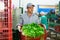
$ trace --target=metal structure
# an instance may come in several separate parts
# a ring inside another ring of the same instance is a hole
[[[59,2],[59,15],[60,13],[60,0]]]
[[[11,12],[12,14],[11,9],[11,0],[0,0],[1,1],[3,1],[5,5],[3,6],[5,7],[4,12],[0,12],[0,40],[12,40],[12,16]]]

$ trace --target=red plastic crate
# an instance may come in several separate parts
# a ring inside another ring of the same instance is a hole
[[[35,38],[30,37],[22,35],[21,36],[21,40],[41,40],[41,37],[43,38],[43,36],[41,36]]]
[[[55,26],[55,30],[58,32],[60,32],[60,25],[56,25],[58,26]]]
[[[0,12],[0,16],[1,14],[0,19],[0,40],[12,40],[12,15],[11,4],[11,0],[7,1],[9,0],[0,0],[1,1],[3,1],[5,5],[4,8],[5,6],[4,12]]]
[[[46,31],[45,29],[45,34],[42,35],[42,36],[34,38],[29,37],[22,35],[21,31],[19,34],[20,39],[23,40],[29,40],[27,39],[32,40],[46,40],[46,39],[48,35],[48,33]]]
[[[48,31],[47,33],[45,29],[45,33],[43,37],[44,37],[44,40],[46,40],[48,35]]]
[[[19,36],[20,40],[29,40],[27,39],[32,40],[46,40],[47,36],[48,36],[48,32],[46,32],[46,30],[42,24],[39,25],[42,26],[44,29],[44,33],[46,33],[42,35],[42,36],[34,38],[29,37],[22,35],[22,32],[19,32]]]

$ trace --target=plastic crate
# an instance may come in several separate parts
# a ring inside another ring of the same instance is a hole
[[[58,26],[55,26],[55,30],[58,32],[60,32],[60,25],[56,25]]]
[[[22,35],[21,36],[21,40],[41,40],[44,39],[43,36],[41,36],[34,38]],[[41,38],[42,38],[43,39],[41,39]]]
[[[44,26],[45,25],[40,24],[40,27],[41,25],[44,29],[44,33],[46,33],[42,35],[42,36],[34,38],[29,37],[22,35],[22,32],[19,32],[19,39],[22,40],[46,40],[47,36],[48,36],[48,32],[46,32],[46,30]]]
[[[45,29],[45,34],[44,34],[39,37],[33,38],[26,36],[22,35],[21,31],[19,34],[19,36],[20,40],[46,40],[46,39],[48,35],[48,34]]]
[[[1,12],[0,15],[0,40],[12,40],[12,17],[11,12],[12,14],[11,9],[11,0],[3,0],[4,4],[5,4],[4,7],[5,7],[4,12]],[[9,5],[8,6],[8,4],[9,4]]]
[[[43,35],[44,39],[45,40],[47,39],[48,33],[48,31],[47,33],[45,29],[45,34]]]

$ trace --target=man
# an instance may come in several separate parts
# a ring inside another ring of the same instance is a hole
[[[40,24],[39,21],[38,16],[33,13],[34,5],[32,3],[28,3],[27,6],[27,12],[23,14],[20,18],[20,22],[18,28],[19,31],[21,31],[20,28],[22,27],[19,27],[25,24],[35,23]]]

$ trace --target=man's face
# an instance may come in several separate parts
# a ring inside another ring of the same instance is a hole
[[[32,6],[30,7],[28,7],[27,10],[29,13],[33,13],[33,11],[34,7]]]

